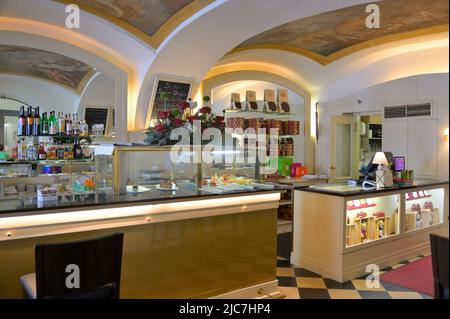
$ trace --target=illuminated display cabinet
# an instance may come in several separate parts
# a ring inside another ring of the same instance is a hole
[[[366,265],[375,264],[382,269],[429,252],[429,233],[445,234],[448,229],[448,182],[430,181],[416,181],[413,186],[376,190],[365,190],[361,188],[344,185],[319,185],[295,189],[295,198],[293,236],[293,252],[291,256],[291,263],[341,282],[353,279],[366,274]]]

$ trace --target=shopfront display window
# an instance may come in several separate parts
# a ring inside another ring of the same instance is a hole
[[[439,189],[416,191],[405,193],[405,217],[404,226],[406,232],[420,229],[443,223],[444,201],[444,188]]]
[[[346,247],[350,247],[385,238],[391,236],[399,234],[399,213],[400,195],[390,195],[379,197],[362,199],[350,200],[346,202]]]

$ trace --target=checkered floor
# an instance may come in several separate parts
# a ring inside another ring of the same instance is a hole
[[[297,268],[290,264],[289,260],[278,256],[277,261],[277,276],[279,283],[279,291],[285,295],[287,299],[431,299],[429,296],[384,282],[382,282],[380,287],[371,289],[367,288],[365,284],[365,278],[363,277],[343,283],[342,284],[309,271],[301,268]],[[407,261],[388,268],[380,272],[382,274],[390,270],[399,268],[409,263],[424,257],[422,256],[411,260]]]

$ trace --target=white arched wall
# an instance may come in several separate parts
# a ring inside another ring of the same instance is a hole
[[[124,120],[118,122],[117,139],[122,140],[127,140],[127,105],[128,107],[127,98],[128,75],[127,72],[101,57],[89,51],[85,50],[81,47],[57,40],[37,35],[31,33],[11,31],[5,31],[0,29],[0,35],[1,43],[7,45],[12,45],[30,47],[53,52],[76,59],[94,67],[97,71],[108,75],[114,78],[115,93],[114,97],[116,110],[116,117]]]
[[[449,127],[449,74],[448,73],[425,74],[407,77],[385,82],[336,100],[320,103],[319,110],[320,117],[319,134],[319,140],[317,148],[317,156],[316,167],[318,172],[328,174],[329,172],[330,140],[330,117],[336,115],[342,115],[343,113],[370,114],[383,114],[383,110],[385,106],[391,106],[431,102],[433,109],[432,119],[437,120],[438,130],[438,136],[430,136],[426,138],[438,139],[437,160],[437,173],[436,177],[448,179],[449,175],[449,142],[444,139],[443,134],[445,129]],[[417,156],[426,156],[426,154],[417,154]]]
[[[304,103],[305,117],[304,129],[305,133],[304,144],[304,153],[303,160],[306,166],[310,168],[310,172],[313,173],[315,165],[315,137],[311,134],[311,106],[311,97],[310,93],[297,83],[276,73],[272,73],[260,70],[240,70],[238,71],[233,71],[221,74],[216,74],[206,78],[202,83],[201,87],[203,96],[207,95],[211,97],[213,88],[220,86],[227,83],[239,81],[249,81],[253,80],[273,83],[289,89],[294,92],[303,99]]]
[[[128,110],[119,118],[124,119],[124,125],[117,132],[124,135],[117,138],[126,139],[127,129],[134,129],[135,105],[140,86],[148,68],[154,58],[155,50],[125,30],[97,16],[81,11],[80,20],[80,29],[70,29],[65,27],[65,22],[67,15],[65,11],[66,5],[48,0],[40,0],[38,5],[35,0],[2,0],[0,4],[0,42],[4,44],[5,32],[15,32],[15,34],[28,34],[31,41],[23,41],[25,46],[34,46],[45,50],[54,51],[60,45],[54,45],[49,47],[45,45],[39,46],[39,42],[43,39],[48,39],[70,48],[65,55],[71,56],[71,52],[75,53],[77,59],[92,65],[97,65],[84,59],[88,55],[102,61],[100,69],[116,79],[116,90],[121,90],[116,94],[117,104]],[[78,54],[79,50],[84,53]]]
[[[188,77],[199,83],[211,67],[230,50],[248,38],[274,27],[300,18],[367,2],[363,0],[337,0],[333,1],[323,0],[312,1],[308,0],[267,0],[263,1],[257,0],[218,0],[200,12],[196,18],[189,21],[173,32],[167,40],[159,49],[145,77],[137,102],[135,123],[137,128],[144,128],[147,113],[152,111],[149,108],[151,91],[156,74],[164,74]]]
[[[0,74],[0,96],[5,96],[9,98],[21,101],[34,107],[39,106],[41,112],[49,112],[54,110],[59,111],[63,111],[66,113],[73,113],[77,111],[80,100],[80,96],[74,91],[48,81],[32,78],[14,75]],[[19,109],[15,109],[17,112]]]

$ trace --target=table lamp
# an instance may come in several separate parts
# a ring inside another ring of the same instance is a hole
[[[386,156],[384,152],[377,152],[372,162],[373,164],[377,164],[378,168],[376,172],[376,179],[377,189],[379,189],[393,186],[393,178],[392,173],[389,168],[388,165],[389,164],[387,160]]]

